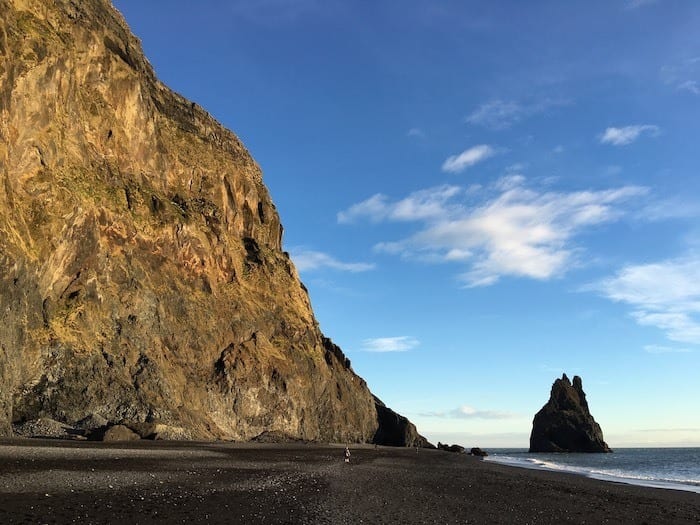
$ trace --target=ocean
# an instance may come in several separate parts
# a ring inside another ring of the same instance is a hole
[[[613,453],[605,454],[559,453],[530,453],[525,449],[488,449],[489,455],[485,460],[514,466],[579,474],[593,478],[610,481],[660,488],[690,491],[700,493],[700,448],[616,448]]]

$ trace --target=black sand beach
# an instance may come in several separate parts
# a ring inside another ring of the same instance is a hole
[[[361,446],[352,448],[352,463],[343,463],[342,446],[159,442],[103,443],[32,440],[0,440],[0,523],[130,523],[301,523],[318,524],[359,523],[523,523],[632,523],[647,524],[700,523],[700,494],[616,484],[572,475],[522,469],[485,462],[473,457],[438,451]]]

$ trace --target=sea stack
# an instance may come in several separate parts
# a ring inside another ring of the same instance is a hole
[[[257,164],[238,138],[199,106],[172,91],[157,79],[138,41],[109,0],[0,0],[0,329],[0,437],[23,423],[46,418],[77,428],[87,420],[126,425],[133,430],[148,422],[171,438],[249,440],[261,434],[315,441],[367,442],[390,433],[364,380],[356,375],[342,351],[321,333],[306,291],[288,254],[282,248],[282,226]]]
[[[552,387],[550,399],[534,417],[532,432],[530,438],[530,452],[588,452],[593,453],[612,452],[604,440],[601,428],[590,413],[585,393],[582,388],[582,382],[580,376],[574,376],[572,384],[565,373],[562,378],[555,381]]]

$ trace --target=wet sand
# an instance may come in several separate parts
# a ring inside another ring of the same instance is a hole
[[[343,446],[159,442],[99,443],[36,440],[0,440],[0,523],[126,523],[130,525],[152,523],[279,523],[300,524],[467,523],[482,524],[497,523],[540,524],[579,523],[700,524],[700,494],[611,483],[568,474],[522,469],[487,462],[468,456],[439,451],[362,446],[352,448],[351,464],[343,463]]]

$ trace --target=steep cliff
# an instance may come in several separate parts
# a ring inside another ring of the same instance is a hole
[[[555,381],[552,387],[549,401],[543,407],[534,417],[530,441],[530,452],[612,452],[604,441],[601,428],[595,421],[590,413],[585,393],[582,388],[582,382],[580,376],[574,376],[572,384],[564,373],[562,378]]]
[[[378,427],[373,440],[376,443],[392,446],[406,447],[435,448],[427,439],[418,433],[414,424],[410,422],[407,418],[398,414],[389,408],[379,399],[374,396],[378,418]]]
[[[92,416],[110,421],[159,422],[183,438],[248,440],[266,431],[308,440],[370,441],[379,426],[372,394],[337,346],[321,335],[305,290],[288,255],[281,250],[282,227],[258,167],[240,141],[201,108],[161,85],[120,14],[105,0],[0,0],[0,371],[0,434],[9,434],[12,424],[47,416],[70,425]]]

